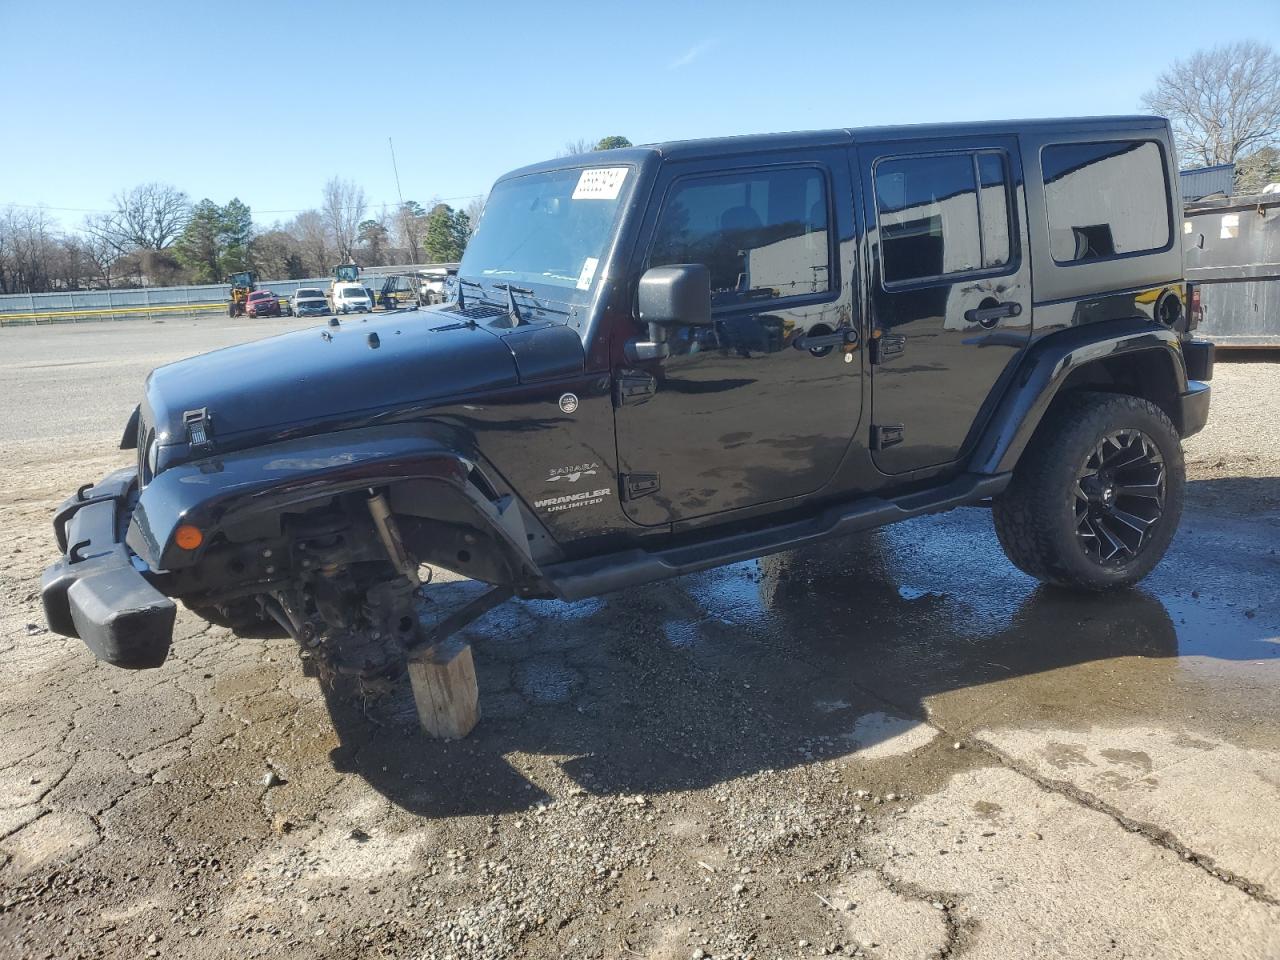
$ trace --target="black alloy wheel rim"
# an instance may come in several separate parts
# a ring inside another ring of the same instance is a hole
[[[1108,433],[1085,458],[1073,488],[1073,501],[1076,535],[1086,555],[1101,566],[1120,566],[1136,558],[1149,541],[1164,512],[1167,471],[1162,455],[1153,440],[1138,429],[1127,429]]]

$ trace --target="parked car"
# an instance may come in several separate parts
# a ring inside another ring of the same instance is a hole
[[[446,286],[451,277],[455,277],[458,270],[451,268],[420,270],[420,304],[429,305],[444,303],[446,299]]]
[[[372,312],[373,306],[373,300],[368,291],[362,284],[351,282],[338,282],[333,285],[332,292],[333,301],[332,306],[333,313],[366,312]]]
[[[1099,591],[1135,584],[1161,560],[1178,526],[1184,497],[1183,439],[1201,430],[1208,416],[1213,345],[1189,337],[1172,131],[1160,118],[1124,117],[858,129],[682,142],[559,158],[507,174],[494,186],[448,305],[236,346],[153,370],[122,440],[138,462],[74,493],[53,517],[61,558],[46,571],[41,592],[50,629],[83,639],[100,659],[126,667],[157,667],[171,649],[176,597],[204,617],[246,632],[279,625],[333,675],[381,676],[509,596],[571,601],[965,505],[991,505],[996,536],[1015,565],[1044,582]],[[435,565],[493,586],[424,635],[413,604],[419,564]]]
[[[260,317],[269,316],[280,317],[283,313],[278,295],[269,290],[260,290],[248,294],[245,306],[245,312],[248,317]]]
[[[294,293],[292,299],[293,314],[299,317],[324,315],[329,312],[329,305],[323,289],[317,288],[298,288]]]

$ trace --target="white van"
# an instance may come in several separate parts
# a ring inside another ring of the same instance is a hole
[[[357,282],[336,282],[332,288],[332,308],[334,313],[365,312],[373,312],[373,302],[367,289],[361,284]]]

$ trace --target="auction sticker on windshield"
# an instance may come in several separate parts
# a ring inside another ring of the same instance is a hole
[[[611,168],[589,168],[582,171],[572,196],[572,200],[589,199],[613,200],[617,198],[628,171],[628,167],[615,167]]]
[[[598,267],[599,259],[594,257],[586,257],[582,270],[576,284],[576,288],[580,290],[588,290],[590,287]]]

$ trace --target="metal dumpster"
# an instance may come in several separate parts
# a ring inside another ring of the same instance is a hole
[[[1183,236],[1186,280],[1199,286],[1202,319],[1197,333],[1223,347],[1280,347],[1280,193],[1188,202],[1184,208]]]

